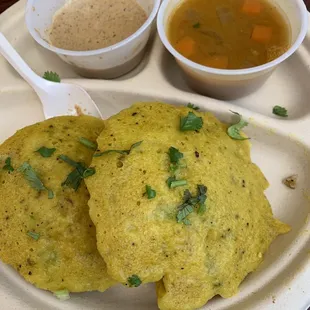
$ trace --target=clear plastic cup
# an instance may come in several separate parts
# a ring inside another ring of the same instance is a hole
[[[86,51],[71,51],[58,48],[49,44],[48,29],[52,23],[52,19],[56,11],[62,7],[68,1],[64,0],[28,0],[26,10],[26,23],[29,31],[35,41],[45,48],[57,54],[63,60],[74,68],[77,73],[85,77],[92,78],[100,78],[109,79],[118,77],[130,71],[140,63],[144,55],[146,45],[150,36],[152,24],[158,11],[161,0],[137,0],[148,16],[147,21],[143,24],[139,30],[129,37],[118,43],[108,47],[96,50]]]
[[[277,6],[284,14],[291,27],[291,46],[289,50],[278,58],[270,62],[263,65],[247,69],[231,70],[217,69],[204,66],[196,63],[186,58],[176,51],[167,38],[167,30],[169,21],[171,16],[180,3],[187,0],[164,0],[159,11],[157,19],[157,26],[160,38],[167,49],[175,58],[178,64],[184,73],[185,78],[190,87],[199,93],[219,99],[226,100],[234,99],[245,96],[251,93],[261,87],[276,68],[280,64],[293,54],[302,43],[306,35],[308,28],[308,13],[303,0],[269,0]]]

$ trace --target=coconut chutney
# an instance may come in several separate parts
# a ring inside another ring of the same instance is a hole
[[[136,0],[74,0],[68,2],[66,5],[56,12],[51,26],[49,30],[49,41],[53,46],[67,50],[80,51],[94,50],[110,46],[119,42],[130,36],[134,33],[143,25],[147,18],[147,14],[137,2]]]

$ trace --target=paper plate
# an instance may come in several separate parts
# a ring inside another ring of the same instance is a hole
[[[281,66],[260,90],[248,97],[231,102],[222,102],[195,94],[184,83],[179,70],[173,59],[165,50],[156,34],[148,45],[148,53],[141,64],[133,71],[124,77],[111,81],[81,79],[72,70],[55,55],[39,47],[28,34],[24,21],[24,8],[27,1],[21,1],[0,16],[0,29],[31,67],[40,75],[49,70],[56,71],[64,80],[82,85],[97,103],[105,118],[110,116],[138,101],[151,101],[155,100],[178,104],[194,103],[204,109],[212,112],[223,121],[231,122],[231,114],[229,110],[237,111],[249,120],[250,124],[246,129],[246,133],[251,137],[253,161],[261,168],[271,185],[266,193],[276,217],[292,226],[291,232],[276,239],[265,256],[265,261],[256,272],[248,276],[241,286],[239,294],[229,299],[215,297],[202,309],[223,310],[263,309],[268,310],[306,310],[310,303],[310,110],[310,36],[307,37],[298,52]],[[119,286],[102,293],[95,292],[72,295],[70,300],[63,302],[56,299],[51,293],[39,290],[24,281],[12,268],[0,263],[0,308],[5,310],[16,309],[42,309],[47,310],[62,309],[67,310],[98,309],[125,310],[138,309],[157,309],[155,290],[153,285],[146,285],[136,289],[129,289]],[[0,58],[0,142],[12,135],[16,130],[32,123],[43,120],[43,115],[39,100],[30,88],[1,56]],[[271,113],[274,105],[286,106],[290,114],[288,119],[279,119]],[[282,184],[282,179],[293,174],[298,174],[298,185],[296,190],[289,189]]]

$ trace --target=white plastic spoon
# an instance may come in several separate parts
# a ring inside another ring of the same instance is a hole
[[[35,74],[16,51],[11,45],[2,33],[0,33],[0,52],[15,69],[32,87],[40,98],[43,108],[44,115],[47,119],[52,117],[64,115],[80,115],[81,113],[94,116],[99,118],[103,118],[98,108],[87,92],[77,85],[51,82],[46,80]]]

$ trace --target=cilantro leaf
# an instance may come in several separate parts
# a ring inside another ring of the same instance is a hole
[[[241,137],[240,131],[249,124],[241,118],[243,117],[239,114],[239,113],[231,111],[233,113],[239,116],[240,117],[239,122],[235,124],[230,126],[227,131],[228,135],[233,139],[236,140],[247,140],[250,138],[246,138],[242,136]]]
[[[76,162],[71,159],[67,156],[63,155],[60,155],[59,158],[60,159],[67,163],[75,168],[67,177],[65,181],[62,184],[62,186],[66,186],[72,188],[76,191],[77,191],[83,179],[87,178],[95,174],[96,172],[95,168],[91,167],[87,168],[84,163]]]
[[[87,138],[81,137],[79,138],[79,142],[85,146],[86,147],[92,150],[96,150],[97,148],[97,143],[89,140]]]
[[[64,155],[60,155],[58,158],[72,166],[76,168],[78,168],[82,166],[80,163],[76,162],[68,157],[69,156]]]
[[[29,231],[28,230],[27,235],[37,241],[39,240],[40,236],[40,235],[41,234],[37,233],[30,231]]]
[[[54,193],[50,189],[46,188],[30,164],[26,162],[24,162],[20,168],[17,170],[22,173],[25,179],[29,182],[30,186],[38,191],[38,192],[43,191],[47,191],[48,193],[48,198],[51,199],[54,197]]]
[[[188,102],[187,107],[196,111],[198,111],[200,108],[191,103],[189,103]]]
[[[142,283],[142,282],[138,276],[137,275],[133,275],[127,279],[128,282],[130,287],[139,287]]]
[[[287,109],[283,107],[277,105],[273,107],[273,114],[274,114],[281,117],[288,117]]]
[[[171,186],[172,182],[176,181],[176,177],[174,176],[170,177],[166,180],[166,182],[169,188],[171,188]]]
[[[69,173],[65,181],[60,185],[65,186],[72,188],[76,191],[77,191],[83,179],[81,175],[77,169],[76,169]]]
[[[192,28],[196,28],[196,29],[200,28],[200,23],[198,22],[192,26],[194,27]]]
[[[148,199],[152,199],[156,197],[156,192],[155,190],[150,187],[152,186],[146,185],[146,192]]]
[[[191,223],[190,220],[185,218],[182,222],[184,222],[182,223],[188,226],[192,224]]]
[[[201,129],[203,125],[203,121],[202,117],[200,117],[196,116],[193,112],[189,112],[187,116],[185,117],[181,117],[180,122],[180,130],[183,131],[193,131]]]
[[[169,187],[172,188],[174,188],[187,185],[187,181],[185,180],[175,180],[171,182]]]
[[[137,142],[132,145],[131,146],[129,150],[108,150],[103,152],[97,153],[95,153],[93,157],[99,157],[109,153],[118,153],[124,155],[129,155],[133,149],[141,145],[143,141],[138,141],[140,142]]]
[[[183,204],[179,205],[177,209],[178,210],[177,215],[177,222],[179,223],[181,222],[185,224],[185,225],[189,225],[190,223],[188,219],[186,219],[187,216],[193,212],[194,212],[195,208],[197,208],[197,213],[201,215],[205,213],[206,209],[206,204],[205,204],[207,197],[207,187],[203,185],[197,185],[197,191],[198,193],[196,197],[193,197],[189,190],[187,188],[184,192],[183,199]]]
[[[135,143],[130,147],[129,154],[132,150],[133,149],[137,147],[140,146],[143,141],[140,141]]]
[[[184,153],[179,152],[179,150],[173,147],[170,147],[169,150],[169,154],[170,162],[174,164],[178,164],[180,159],[182,159],[184,155],[182,154]]]
[[[56,150],[56,148],[48,148],[44,146],[35,151],[36,152],[38,152],[42,157],[46,158],[51,157]]]
[[[48,71],[46,71],[43,76],[43,78],[49,81],[54,82],[60,83],[61,80],[59,76],[56,72]]]
[[[54,192],[52,190],[48,189],[47,188],[48,192],[48,199],[53,199],[54,197]]]
[[[206,210],[206,204],[205,204],[207,197],[207,187],[203,185],[198,185],[198,196],[197,198],[199,207],[198,208],[197,213],[200,214],[204,214]]]
[[[11,164],[11,157],[7,157],[5,161],[5,164],[2,169],[8,171],[10,173],[14,171],[14,169]]]
[[[194,207],[187,203],[184,203],[178,207],[177,220],[178,223],[182,222],[186,217],[194,211]]]
[[[55,291],[54,294],[54,296],[58,298],[58,299],[62,301],[66,301],[66,300],[70,299],[70,295],[68,290],[58,290],[60,291]]]
[[[87,168],[83,173],[83,177],[84,179],[89,177],[95,174],[96,172],[95,168],[91,167],[89,168]]]

